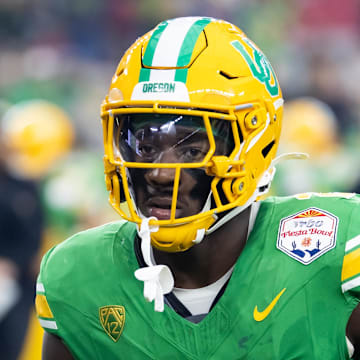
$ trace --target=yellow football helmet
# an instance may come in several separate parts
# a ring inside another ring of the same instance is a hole
[[[7,152],[5,160],[8,166],[16,173],[26,178],[38,178],[44,175],[53,164],[71,148],[74,136],[74,130],[68,115],[59,106],[44,100],[30,100],[17,103],[9,108],[2,119],[0,132],[1,138]]]
[[[144,218],[150,219],[152,245],[160,250],[174,252],[187,250],[194,244],[200,242],[206,233],[213,231],[235,214],[250,204],[267,189],[271,177],[268,172],[277,150],[281,126],[283,102],[280,86],[271,65],[259,48],[237,27],[225,21],[204,17],[186,17],[165,21],[137,40],[125,53],[113,77],[109,91],[101,107],[104,140],[106,185],[110,193],[110,203],[123,218],[141,225]],[[165,171],[172,172],[171,202],[167,217],[144,215],[139,206],[134,184],[134,173],[141,170],[143,176],[152,171]],[[182,176],[186,173],[201,171],[209,181],[202,184],[206,190],[201,211],[185,216],[179,215],[178,205],[181,201]],[[175,134],[176,142],[159,154],[151,142],[166,138],[170,134]],[[184,149],[190,137],[199,147]],[[175,158],[169,155],[169,148],[177,154]]]
[[[335,114],[328,104],[320,100],[313,97],[300,97],[287,101],[284,107],[284,114],[281,141],[281,146],[286,152],[294,150],[310,154],[310,160],[315,160],[325,155],[331,154],[337,149],[339,141],[338,136],[337,120]]]

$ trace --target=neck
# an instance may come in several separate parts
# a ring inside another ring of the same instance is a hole
[[[250,211],[249,207],[214,232],[206,236],[200,244],[195,245],[185,252],[173,253],[164,252],[154,249],[154,255],[156,263],[167,265],[172,271],[175,281],[175,286],[181,288],[198,288],[206,286],[214,282],[224,275],[235,263],[244,248],[247,238]]]

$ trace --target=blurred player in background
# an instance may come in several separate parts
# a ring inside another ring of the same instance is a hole
[[[82,149],[74,149],[67,157],[58,162],[48,174],[42,185],[42,193],[46,214],[47,237],[49,241],[48,245],[52,246],[62,241],[74,233],[89,227],[93,227],[108,221],[115,220],[116,216],[107,200],[107,193],[104,185],[104,175],[102,159],[92,151],[86,151]]]
[[[19,354],[26,331],[31,308],[33,303],[35,274],[33,267],[34,260],[40,245],[43,227],[43,214],[38,190],[36,184],[29,180],[16,177],[7,169],[3,160],[0,163],[0,352],[3,359],[15,360]],[[2,146],[0,154],[6,153]]]
[[[295,151],[308,154],[309,158],[307,161],[291,161],[279,163],[277,167],[277,173],[272,186],[272,193],[279,195],[288,195],[309,191],[325,192],[334,191],[346,191],[352,188],[357,176],[357,172],[353,170],[356,163],[356,152],[350,152],[343,142],[339,122],[331,108],[324,102],[313,97],[300,97],[287,101],[284,105],[284,116],[279,149],[280,153],[290,153]]]
[[[18,103],[8,108],[1,120],[0,135],[2,150],[0,180],[1,184],[0,235],[0,256],[1,282],[0,350],[1,356],[6,360],[17,359],[21,351],[28,328],[28,324],[31,317],[34,298],[35,281],[39,263],[38,259],[40,250],[44,240],[45,230],[45,217],[41,191],[41,182],[51,168],[71,147],[73,136],[73,129],[67,114],[56,105],[43,100],[32,100]]]
[[[112,205],[125,221],[115,222],[79,233],[51,249],[43,258],[37,285],[36,308],[40,323],[45,330],[42,359],[224,359],[349,359],[359,348],[360,334],[356,309],[360,295],[359,226],[360,208],[359,197],[354,194],[306,194],[290,197],[259,200],[268,190],[274,174],[275,155],[279,144],[283,105],[282,94],[274,71],[262,51],[239,29],[230,23],[212,18],[188,17],[165,21],[136,41],[121,59],[102,107],[104,135],[106,183]]]

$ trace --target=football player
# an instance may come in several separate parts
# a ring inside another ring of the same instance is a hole
[[[36,304],[39,321],[46,331],[43,348],[43,359],[284,359],[349,359],[358,347],[359,340],[356,310],[360,294],[360,209],[358,196],[354,194],[303,194],[291,197],[263,199],[274,175],[283,108],[282,94],[274,70],[260,49],[237,27],[225,21],[204,17],[186,17],[165,21],[137,40],[124,55],[116,71],[101,109],[104,133],[106,185],[110,193],[110,202],[123,219],[78,234],[50,250],[44,257],[38,279]]]
[[[9,360],[22,358],[28,359],[28,334],[34,329],[33,324],[37,325],[38,333],[42,331],[38,324],[33,308],[34,292],[34,287],[37,275],[41,250],[44,243],[48,223],[44,213],[42,191],[42,184],[50,170],[70,149],[73,136],[73,129],[70,118],[62,108],[55,104],[41,99],[32,99],[18,102],[8,107],[0,120],[0,295],[0,353],[2,358]]]

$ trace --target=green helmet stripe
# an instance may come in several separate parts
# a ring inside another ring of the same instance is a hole
[[[200,34],[206,26],[208,24],[213,20],[209,18],[202,18],[194,23],[187,33],[183,42],[181,48],[177,63],[177,67],[182,67],[188,65],[191,59],[192,54],[196,43]],[[175,76],[175,81],[180,81],[186,83],[187,75],[187,69],[177,69]],[[187,50],[191,48],[191,52]]]
[[[148,64],[152,64],[153,59],[156,47],[157,47],[161,35],[164,31],[168,25],[168,21],[163,21],[165,22],[160,23],[153,33],[150,39],[143,58],[143,63]],[[139,79],[139,82],[145,81],[149,81],[150,77],[150,73],[151,69],[147,68],[141,68]]]
[[[167,67],[170,69],[164,70],[160,70],[148,68],[142,68],[140,71],[139,82],[150,81],[157,81],[158,75],[163,74],[160,76],[162,81],[177,81],[185,83],[187,78],[187,69],[183,67],[188,65],[191,59],[195,45],[201,33],[207,24],[213,20],[208,18],[193,17],[195,18],[181,18],[163,22],[154,31],[150,39],[143,58],[143,65],[150,67]],[[169,50],[169,39],[174,39],[176,45]],[[174,69],[180,67],[182,69]]]

